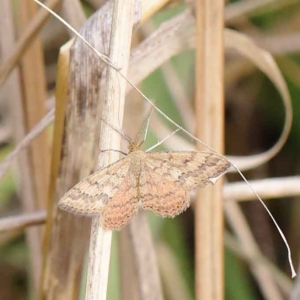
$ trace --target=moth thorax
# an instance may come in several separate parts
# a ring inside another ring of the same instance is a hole
[[[130,143],[128,146],[129,153],[132,152],[140,150],[140,148],[138,144],[134,143]]]

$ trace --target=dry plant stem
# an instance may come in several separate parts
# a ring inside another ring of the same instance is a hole
[[[167,244],[162,240],[156,247],[156,251],[161,273],[162,280],[166,297],[166,299],[179,300],[187,300],[192,299],[192,297],[186,283],[181,273],[177,258]]]
[[[10,129],[7,125],[3,125],[2,129],[1,127],[0,130],[0,144],[4,144],[8,142],[8,141],[11,137],[12,136],[11,127]]]
[[[57,89],[56,100],[56,131],[54,143],[53,174],[56,191],[55,195],[50,195],[50,199],[55,198],[55,202],[47,222],[48,234],[46,241],[46,251],[45,274],[42,287],[42,293],[52,299],[64,299],[78,296],[79,283],[86,242],[89,236],[87,228],[89,218],[80,218],[57,210],[56,203],[68,189],[95,170],[98,151],[94,146],[99,143],[99,134],[101,122],[101,104],[105,94],[111,95],[107,90],[107,85],[103,88],[107,67],[81,40],[76,39],[71,51],[71,58],[70,67],[61,68],[61,72],[70,69],[68,93],[70,98],[64,122],[64,111],[63,104],[67,93],[62,84],[66,81],[61,74],[58,79],[59,85]],[[109,43],[111,24],[112,2],[108,2],[100,11],[95,13],[85,24],[81,31],[82,36],[88,36],[89,42],[99,51],[105,53],[109,50]],[[118,93],[113,102],[106,97],[105,106],[107,115],[107,108],[112,109],[115,115],[110,117],[119,125],[119,114],[122,110],[118,106],[120,98]],[[118,147],[116,142],[120,136],[112,136],[110,127],[102,140],[112,142],[113,148]],[[116,85],[109,87],[113,90],[119,87],[118,77],[111,81]],[[102,290],[106,291],[106,283],[102,281]],[[59,164],[61,158],[59,173],[56,169],[55,165]],[[99,288],[99,281],[92,287]],[[62,147],[60,139],[64,134]],[[108,270],[103,264],[104,272]],[[58,172],[58,179],[54,178]],[[97,260],[100,254],[96,253]],[[105,250],[105,254],[110,252]]]
[[[132,221],[129,229],[134,252],[135,266],[137,277],[139,293],[138,299],[145,300],[162,300],[163,298],[162,287],[160,281],[159,271],[153,242],[151,239],[151,234],[149,226],[147,222],[146,216],[145,212],[140,212]]]
[[[287,295],[291,292],[293,285],[293,281],[274,264],[267,258],[260,253],[256,253],[256,255],[252,255],[246,250],[244,248],[239,241],[235,238],[228,232],[225,231],[224,238],[225,246],[238,256],[247,261],[251,265],[256,265],[259,263],[265,266],[266,269],[269,269],[275,281],[280,288],[283,293]]]
[[[298,4],[297,0],[276,1],[274,0],[241,0],[243,1],[234,2],[227,4],[225,8],[225,14],[224,16],[225,22],[230,24],[243,18],[248,19],[244,17],[255,15],[257,17],[263,14],[269,13],[278,10],[280,10],[287,6]]]
[[[225,20],[228,21],[234,21],[244,15],[251,13],[256,10],[262,7],[274,2],[274,0],[243,0],[238,2],[227,5],[225,11]]]
[[[8,154],[3,162],[1,162],[0,167],[0,180],[1,180],[11,165],[15,160],[21,151],[25,149],[30,145],[32,141],[38,137],[45,129],[47,127],[53,122],[54,118],[54,108],[47,113],[47,115],[28,133],[14,149],[13,151]]]
[[[44,64],[42,45],[40,39],[35,39],[21,59],[21,71],[23,86],[23,100],[25,104],[26,112],[26,131],[28,132],[44,117],[46,110],[44,103],[46,98]],[[49,173],[50,160],[49,141],[47,133],[44,132],[32,143],[29,150],[30,156],[30,160],[32,167],[34,186],[37,200],[36,204],[36,208],[41,209],[45,208],[47,197],[46,191],[48,191],[49,185]],[[26,0],[21,2],[20,1],[18,24],[20,33],[27,27],[32,18],[36,15],[38,5],[31,0]]]
[[[274,55],[282,56],[285,55],[294,53],[298,53],[300,48],[300,44],[299,39],[300,39],[300,35],[297,31],[297,33],[283,34],[270,34],[266,36],[264,36],[261,34],[256,36],[256,35],[252,37],[262,48],[264,48]]]
[[[291,294],[289,299],[292,300],[296,300],[300,299],[300,277],[298,276],[294,285],[294,287]],[[298,267],[298,275],[300,271],[300,267]]]
[[[230,224],[233,230],[242,244],[244,251],[248,253],[248,255],[253,257],[261,255],[258,247],[253,236],[249,227],[237,203],[233,202],[227,202],[224,207],[226,215],[226,218]],[[272,273],[269,268],[257,261],[257,262],[250,265],[252,271],[262,292],[266,299],[273,300],[279,300],[283,299],[272,277]]]
[[[176,71],[172,64],[169,62],[164,64],[161,69],[163,73],[164,78],[174,101],[181,116],[184,121],[185,126],[189,132],[195,132],[195,116],[193,112],[191,103],[189,98],[186,92],[185,92],[183,84],[178,76],[177,77]]]
[[[0,237],[0,241],[1,245],[9,244],[10,243],[14,241],[18,238],[19,238],[23,235],[23,231],[21,230],[15,230],[11,231],[7,231],[1,234]]]
[[[128,77],[133,83],[137,83],[141,81],[173,56],[187,49],[192,49],[195,45],[194,30],[191,25],[193,25],[194,21],[190,11],[187,10],[182,13],[177,15],[168,21],[161,24],[159,28],[150,36],[141,43],[132,52],[131,57],[130,68],[128,73]],[[127,89],[131,89],[133,88],[130,84]],[[190,30],[187,28],[191,27]]]
[[[111,238],[112,232],[102,230],[99,217],[95,217],[92,221],[91,239],[90,244],[87,285],[86,295],[85,300],[91,300],[106,299],[108,274],[109,269]],[[122,69],[122,72],[127,73],[133,25],[133,16],[135,5],[135,0],[120,0],[114,2],[112,22],[112,29],[110,41],[110,46],[109,59],[115,65]],[[118,127],[119,122],[122,124],[125,101],[126,86],[126,82],[120,79],[117,72],[111,68],[108,68],[105,89],[105,96],[103,106],[103,115],[106,121],[113,126]],[[120,148],[121,137],[118,133],[114,132],[107,126],[102,126],[101,129],[99,149],[116,149]],[[102,168],[112,162],[118,159],[118,154],[115,152],[107,152],[98,157],[98,168]]]
[[[196,3],[196,33],[197,38],[196,49],[196,122],[198,137],[219,153],[223,153],[223,125],[224,121],[223,76],[224,53],[223,44],[223,26],[224,2],[220,0],[206,1],[208,0],[198,0]],[[196,276],[196,299],[219,300],[224,299],[223,267],[223,229],[222,184],[223,183],[219,182],[214,186],[199,191],[196,204],[195,217]]]
[[[292,177],[269,178],[268,179],[254,180],[249,182],[255,191],[265,200],[274,198],[289,197],[294,197],[300,195],[300,176],[290,176]],[[237,201],[258,200],[252,192],[244,182],[236,182],[234,183],[228,183],[224,186],[223,195],[225,201]]]
[[[10,113],[10,117],[9,121],[13,129],[13,140],[17,142],[21,141],[25,135],[25,110],[22,102],[22,98],[19,73],[15,70],[11,75],[9,79],[2,89],[3,95],[9,106]],[[31,171],[31,165],[29,159],[28,152],[24,152],[19,156],[17,168],[17,176],[19,184],[18,190],[24,211],[30,212],[37,209],[37,200],[35,196],[33,178]],[[2,60],[5,61],[5,57],[8,57],[15,47],[14,39],[15,29],[13,23],[14,16],[12,12],[11,1],[8,0],[4,1],[0,11],[0,17],[2,21],[2,25],[1,28],[6,30],[1,30],[1,48]],[[36,228],[31,228],[26,231],[26,239],[29,245],[30,265],[30,271],[34,288],[37,288],[40,271],[41,257],[41,242],[40,229]]]
[[[38,299],[57,300],[71,299],[78,297],[79,285],[81,272],[89,236],[89,229],[90,221],[84,218],[78,218],[62,212],[58,210],[56,204],[63,194],[80,179],[86,176],[92,171],[95,164],[95,160],[91,153],[95,146],[95,132],[94,128],[89,128],[90,123],[86,122],[85,127],[82,123],[80,117],[87,119],[89,110],[84,109],[75,111],[78,106],[78,99],[74,95],[74,90],[76,86],[76,82],[72,81],[75,72],[71,62],[69,66],[69,44],[61,49],[58,64],[58,71],[55,98],[56,96],[56,107],[53,140],[51,171],[51,181],[50,185],[47,220],[45,233],[43,270],[40,282],[40,293]],[[78,128],[82,129],[88,138],[83,138],[78,132]],[[80,147],[84,148],[86,156],[78,153],[81,149]],[[67,104],[68,93],[70,94],[68,107]],[[68,86],[68,76],[70,76],[70,82]],[[84,100],[91,99],[87,96]],[[93,113],[95,115],[96,107]],[[97,122],[91,122],[92,125]],[[76,160],[78,154],[79,159]]]
[[[43,210],[42,211],[38,211],[30,213],[25,213],[19,216],[14,216],[3,218],[0,219],[0,232],[11,230],[17,230],[24,229],[27,227],[35,225],[40,225],[45,223],[46,216],[46,212],[47,211]]]
[[[119,238],[119,250],[120,272],[120,282],[121,286],[120,290],[121,298],[123,300],[139,300],[139,293],[136,272],[134,257],[133,245],[131,242],[130,234],[129,230],[129,226],[125,226],[120,233]]]
[[[195,117],[191,103],[190,99],[189,99],[182,82],[179,77],[176,73],[177,72],[170,61],[167,61],[161,66],[161,70],[163,74],[165,81],[173,100],[177,106],[177,108],[180,113],[182,118],[185,122],[184,124],[189,132],[195,132]],[[152,24],[142,26],[143,33],[147,36],[155,29]]]
[[[32,20],[30,24],[25,30],[20,39],[16,44],[13,50],[10,55],[0,67],[0,86],[3,84],[7,77],[16,65],[24,52],[36,37],[39,31],[49,18],[49,14],[44,10],[40,9],[36,16]],[[55,11],[57,10],[61,0],[49,0],[45,2],[45,5]],[[6,28],[3,25],[2,28]]]
[[[291,100],[287,86],[281,73],[273,57],[266,51],[260,48],[252,41],[246,35],[240,34],[232,30],[225,30],[225,47],[234,49],[244,56],[248,58],[256,64],[259,68],[262,71],[268,76],[275,85],[282,97],[283,102],[285,110],[285,120],[283,130],[281,135],[277,142],[267,151],[257,155],[253,155],[248,158],[252,160],[251,166],[255,165],[258,166],[276,155],[285,143],[289,134],[291,128],[292,122],[292,111]]]

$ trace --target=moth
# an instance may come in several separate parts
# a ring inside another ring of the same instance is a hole
[[[162,217],[174,217],[186,210],[190,205],[189,191],[198,188],[211,184],[218,178],[227,172],[231,165],[226,158],[215,153],[198,151],[169,151],[147,153],[141,149],[141,143],[134,142],[127,138],[129,142],[129,153],[123,158],[101,170],[97,171],[80,182],[68,191],[61,199],[58,204],[60,208],[75,214],[92,216],[101,214],[101,224],[103,228],[111,230],[115,229],[119,230],[126,225],[137,212],[139,207],[152,211]]]

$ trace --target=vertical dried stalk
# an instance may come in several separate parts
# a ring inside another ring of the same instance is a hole
[[[147,219],[144,212],[140,211],[132,220],[129,225],[120,232],[120,249],[121,283],[122,293],[121,298],[125,300],[144,299],[148,300],[153,299],[158,300],[163,298],[162,288],[161,286],[159,270],[153,241]],[[141,97],[135,96],[133,95],[128,102],[126,108],[126,115],[131,116],[135,116],[134,119],[125,118],[124,126],[125,132],[131,136],[137,136],[137,128],[140,128],[143,120],[143,111],[142,113],[143,103]]]
[[[162,300],[163,296],[157,260],[156,256],[153,242],[151,236],[150,229],[148,225],[145,212],[140,212],[132,221],[129,225],[129,229],[130,231],[136,270],[137,274],[137,279],[139,291],[139,300]]]
[[[133,243],[131,243],[130,229],[128,225],[119,233],[119,244],[118,242],[119,250],[120,272],[120,281],[121,287],[120,291],[122,300],[139,300],[138,287],[134,258]],[[129,100],[126,104],[125,113],[124,111],[125,116],[136,116],[133,118],[124,118],[123,127],[126,134],[131,137],[136,136],[137,132],[137,128],[142,124],[143,107],[143,103],[142,98],[133,93]],[[137,45],[137,36],[133,36],[133,43]],[[133,65],[129,64],[129,69],[128,74],[130,74],[130,69]],[[128,93],[128,87],[127,90]]]
[[[77,39],[71,49],[70,68],[68,64],[68,52],[71,48],[66,46],[61,50],[56,95],[56,111],[54,140],[52,164],[52,182],[50,193],[49,216],[47,222],[46,239],[45,237],[44,269],[40,292],[40,299],[77,299],[80,285],[81,271],[89,235],[90,219],[76,216],[58,210],[57,205],[58,201],[68,189],[95,170],[98,152],[95,146],[99,140],[102,88],[105,65],[101,61],[98,56],[85,45],[81,40]],[[111,6],[109,1],[104,9],[95,13],[85,24],[81,31],[82,35],[87,38],[93,46],[101,52],[105,54],[110,34],[111,14]],[[65,111],[67,91],[69,95],[69,101]],[[69,82],[67,87],[67,73],[69,69]]]
[[[131,241],[130,231],[129,230],[129,226],[127,226],[120,232],[119,239],[119,250],[120,272],[120,281],[121,287],[120,292],[122,300],[140,300],[139,296],[138,283],[136,276],[136,270],[135,266],[134,257],[133,244],[129,241]]]
[[[70,44],[61,48],[58,66],[58,71],[56,91],[56,104],[53,145],[52,149],[51,178],[47,220],[45,234],[43,270],[41,280],[39,299],[53,299],[57,300],[68,299],[75,299],[78,294],[80,283],[81,270],[86,248],[85,244],[88,240],[88,223],[86,219],[82,218],[78,218],[62,212],[57,209],[57,202],[60,198],[74,183],[80,175],[78,170],[82,164],[87,163],[84,156],[80,162],[74,160],[79,149],[76,135],[70,123],[78,126],[82,125],[74,116],[74,111],[76,107],[76,98],[71,98],[66,115],[65,115],[68,88],[67,79],[69,67],[69,54]],[[87,148],[85,140],[81,140],[83,146]]]
[[[41,41],[37,38],[23,56],[21,60],[21,70],[23,82],[24,99],[26,111],[26,123],[27,131],[30,131],[43,117],[46,113],[45,103],[46,95],[45,86],[46,86],[44,70],[44,62]],[[46,132],[43,132],[36,140],[32,142],[30,149],[30,160],[32,164],[34,187],[35,190],[37,203],[35,203],[37,209],[44,209],[46,203],[48,187],[50,159],[49,145]],[[30,0],[20,2],[19,13],[19,26],[20,36],[22,33],[22,28],[26,28],[32,18],[36,15],[38,5]]]
[[[3,89],[3,92],[9,105],[10,113],[10,120],[14,135],[13,138],[16,143],[22,140],[26,133],[25,109],[22,100],[19,74],[16,69],[11,75]],[[18,164],[19,193],[25,211],[32,211],[36,209],[37,198],[35,196],[33,179],[28,152],[24,152],[19,155]],[[3,57],[8,57],[15,47],[14,40],[14,35],[15,29],[12,23],[13,17],[11,1],[7,0],[3,2],[3,6],[1,9],[1,16],[2,24],[1,28],[6,30],[1,31],[1,53]],[[33,279],[34,286],[37,287],[40,272],[41,250],[40,230],[36,228],[31,228],[26,231],[26,238],[29,245],[30,254],[31,272]]]
[[[196,98],[197,132],[200,139],[219,152],[223,151],[223,51],[223,27],[224,1],[220,0],[198,0],[196,9],[197,13],[197,20],[196,75]],[[216,300],[224,299],[223,290],[223,224],[222,201],[222,186],[220,181],[216,186],[206,188],[199,191],[196,206],[196,291],[197,299]]]
[[[300,299],[300,276],[298,276],[296,280],[291,294],[289,300],[295,300]],[[298,267],[298,272],[297,272],[299,275],[300,271],[300,267]]]
[[[224,206],[227,219],[236,235],[237,235],[246,253],[251,257],[259,257],[260,253],[258,246],[256,244],[255,240],[238,204],[233,201],[227,201],[225,207]],[[274,279],[272,275],[272,270],[265,265],[260,263],[250,265],[254,276],[255,276],[260,287],[262,292],[266,299],[279,300],[283,299]]]
[[[21,60],[21,73],[23,85],[24,120],[27,132],[31,130],[34,126],[46,114],[45,105],[46,93],[45,88],[46,84],[43,66],[44,64],[41,41],[37,38],[24,54]],[[32,181],[34,196],[32,200],[23,200],[31,202],[29,210],[44,209],[46,204],[49,177],[50,155],[47,138],[47,133],[43,132],[32,144],[28,152],[28,157],[32,173]],[[30,0],[20,2],[18,18],[18,30],[22,36],[22,30],[27,27],[31,20],[36,14],[38,5]],[[34,242],[36,245],[35,249],[31,249],[31,255],[34,259],[37,270],[35,272],[36,276],[35,281],[35,287],[37,288],[40,275],[42,258],[42,232],[41,228],[33,228],[35,233]],[[28,208],[28,203],[24,205]]]
[[[16,65],[21,57],[23,52],[28,48],[32,41],[37,35],[41,27],[45,24],[49,17],[49,14],[44,10],[40,10],[37,14],[32,20],[28,26],[24,31],[22,35],[11,52],[9,56],[0,67],[0,84],[1,86],[7,77]],[[60,0],[49,0],[45,2],[46,6],[53,10],[57,9],[60,3]],[[2,28],[6,28],[3,25]]]
[[[111,240],[112,232],[102,230],[100,223],[100,219],[95,217],[92,222],[91,238],[90,245],[86,300],[106,299],[107,285],[109,267]],[[112,64],[122,69],[123,74],[127,73],[130,49],[133,24],[133,16],[135,1],[131,0],[124,1],[118,0],[114,2],[113,12],[112,29],[110,44],[110,51],[109,58]],[[105,97],[103,105],[103,112],[106,122],[116,127],[123,121],[123,115],[125,100],[126,82],[119,77],[117,72],[111,68],[107,69],[107,79],[105,87]],[[118,133],[114,132],[107,126],[101,126],[100,143],[99,145],[100,149],[116,149],[120,148],[121,137]],[[105,155],[101,154],[98,158],[98,168],[104,167],[118,158],[117,152],[105,152]]]

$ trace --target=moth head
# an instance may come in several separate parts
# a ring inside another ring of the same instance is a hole
[[[130,142],[128,145],[128,147],[129,153],[139,150],[140,150],[140,148],[141,144],[138,144],[134,142]]]

